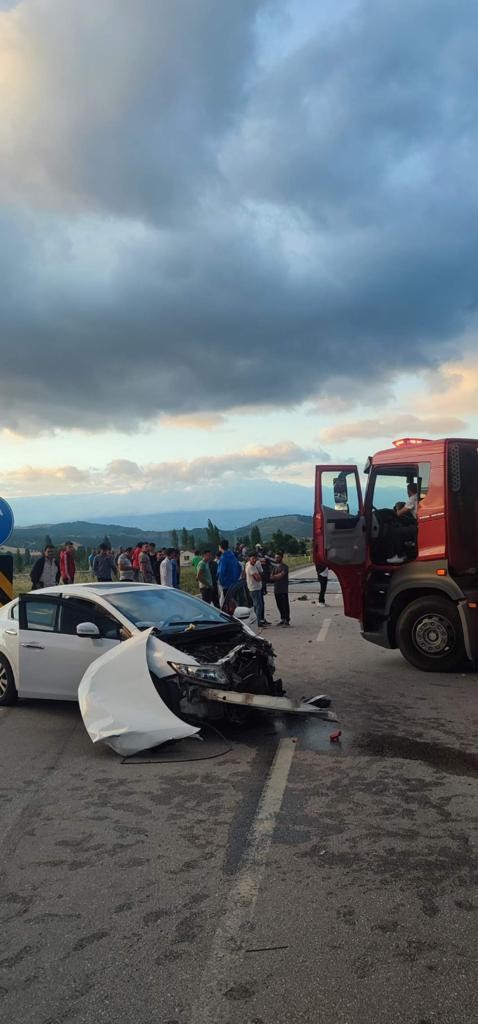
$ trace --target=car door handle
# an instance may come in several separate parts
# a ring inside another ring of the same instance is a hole
[[[20,645],[21,647],[26,648],[39,650],[43,650],[44,649],[44,645],[38,643],[34,643],[22,642]]]
[[[18,634],[17,630],[11,629],[6,629],[5,632],[8,635],[15,636],[19,635]]]

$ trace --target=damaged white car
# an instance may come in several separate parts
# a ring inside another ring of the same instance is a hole
[[[233,617],[181,591],[170,588],[132,583],[98,583],[49,588],[21,596],[0,610],[0,705],[15,703],[17,697],[78,700],[86,727],[93,741],[105,740],[120,753],[131,753],[170,740],[195,734],[198,728],[187,719],[218,718],[241,721],[250,709],[306,712],[335,720],[325,697],[310,703],[286,699],[281,680],[275,678],[274,654],[270,643],[253,632],[244,622],[240,606]]]

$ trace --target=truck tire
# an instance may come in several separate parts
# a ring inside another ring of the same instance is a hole
[[[437,672],[457,672],[465,666],[466,656],[462,627],[457,607],[447,598],[439,596],[425,596],[412,601],[402,612],[398,620],[396,637],[398,646],[402,654],[412,665],[424,671]]]

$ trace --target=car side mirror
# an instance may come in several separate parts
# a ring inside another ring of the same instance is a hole
[[[241,619],[245,619],[245,620],[249,619],[251,609],[246,606],[237,606],[234,612],[234,617]]]
[[[100,638],[100,632],[96,624],[89,622],[84,622],[77,625],[76,631],[76,635],[80,637],[95,638]]]

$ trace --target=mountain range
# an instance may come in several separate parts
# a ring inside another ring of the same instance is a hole
[[[150,528],[147,521],[153,520],[157,521],[157,517],[146,515],[133,517],[138,521],[135,525],[125,525],[121,523],[113,523],[82,521],[39,524],[27,527],[16,527],[8,541],[8,548],[27,548],[34,552],[43,549],[45,536],[49,535],[55,546],[59,546],[67,540],[71,540],[77,545],[92,547],[100,543],[106,534],[115,548],[134,544],[136,540],[147,540],[154,541],[158,547],[172,544],[171,529],[161,530]],[[258,526],[264,543],[270,541],[272,534],[278,530],[288,533],[299,539],[310,539],[312,530],[312,516],[290,514],[289,515],[271,516],[251,520],[244,525],[226,529],[223,521],[218,518],[212,520],[218,525],[220,533],[233,543],[240,537],[249,535],[253,526]],[[195,543],[200,543],[207,539],[207,529],[202,519],[203,525],[199,526],[182,524],[175,527],[179,535],[183,525],[189,533],[193,532]],[[143,527],[139,525],[142,520]]]

